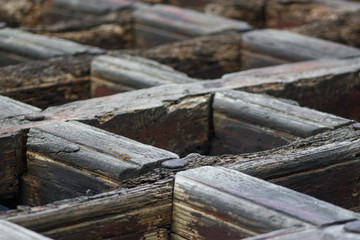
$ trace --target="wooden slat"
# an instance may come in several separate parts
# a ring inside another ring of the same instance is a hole
[[[85,53],[95,53],[103,51],[97,48],[79,44],[74,42],[62,39],[52,38],[47,37],[34,34],[14,29],[9,28],[0,29],[0,50],[13,54],[25,57],[32,59],[45,59],[57,56],[70,55]]]
[[[60,105],[72,101],[90,98],[90,83],[89,79],[90,71],[90,64],[93,57],[92,55],[85,54],[81,56],[72,56],[56,58],[47,60],[31,61],[20,65],[10,66],[0,68],[0,94],[8,96],[20,101],[37,106],[41,108],[45,108],[54,105]]]
[[[85,197],[57,202],[36,208],[31,208],[24,211],[11,211],[5,214],[0,214],[0,218],[7,220],[25,227],[49,237],[57,239],[69,239],[69,236],[74,239],[101,239],[105,238],[128,239],[140,239],[146,236],[150,239],[167,239],[168,230],[171,223],[172,181],[166,180],[154,184],[142,186],[123,191],[119,190],[112,192],[105,193],[90,197]]]
[[[131,90],[151,87],[171,83],[179,83],[177,84],[193,82],[196,80],[188,77],[184,74],[176,71],[169,67],[148,59],[126,55],[122,55],[115,57],[103,55],[95,58],[92,62],[91,67],[92,93],[93,96],[101,96],[99,88],[105,87],[114,92],[121,92]]]
[[[2,220],[0,220],[0,233],[1,231],[0,239],[3,240],[49,240],[51,239],[41,235],[19,226],[10,222]]]
[[[285,31],[269,29],[257,30],[242,34],[242,69],[249,69],[255,67],[260,67],[279,64],[286,62],[292,62],[316,59],[325,58],[342,58],[360,56],[360,49],[355,48],[332,42]]]
[[[290,227],[308,226],[308,224],[315,226],[321,226],[348,221],[354,219],[354,213],[308,196],[249,176],[238,172],[223,168],[203,167],[178,173],[175,178],[173,222],[172,231],[188,239],[197,238],[204,239],[208,237],[225,238],[233,239]]]
[[[0,117],[1,119],[11,117],[13,117],[26,114],[39,112],[42,110],[40,109],[32,106],[18,101],[16,101],[10,98],[3,96],[0,95],[0,109],[1,109],[0,113]]]
[[[358,97],[360,93],[359,91],[360,81],[357,75],[360,71],[359,57],[351,59],[338,59],[311,61],[250,70],[226,75],[223,76],[225,84],[240,83],[247,91],[260,92],[283,98],[292,99],[299,102],[300,105],[335,114],[340,116],[359,121],[360,114],[357,102]],[[346,107],[343,106],[346,101]]]
[[[167,31],[171,33],[178,33],[190,37],[213,34],[231,30],[240,31],[246,31],[251,29],[251,26],[244,22],[232,20],[216,16],[211,16],[198,12],[192,10],[188,10],[168,5],[162,5],[158,4],[151,7],[142,9],[135,11],[134,15],[136,24],[135,25],[136,32],[140,25],[149,26]],[[142,47],[150,47],[147,43],[145,46],[139,46]]]
[[[53,2],[53,6],[51,7],[70,10],[74,12],[81,12],[88,13],[96,15],[104,14],[113,11],[121,10],[122,9],[132,8],[134,6],[134,2],[129,0],[118,0],[114,1],[108,0],[76,0],[78,1],[70,0],[52,0]]]
[[[356,130],[351,126],[332,131],[321,134],[312,138],[293,143],[288,146],[278,150],[255,154],[251,157],[246,157],[243,159],[240,155],[237,159],[238,163],[229,164],[227,167],[261,178],[304,193],[346,208],[356,210],[359,208],[359,197],[356,193],[360,187],[357,180],[360,176],[357,170],[360,164],[359,155],[359,146],[360,142],[358,140],[360,132]]]
[[[23,160],[24,140],[24,131],[20,130],[14,130],[16,131],[0,134],[0,152],[1,156],[0,163],[0,200],[7,200],[17,193],[19,188],[19,176],[23,170],[24,158]],[[19,102],[4,96],[0,96],[0,122],[5,120],[11,121],[17,117],[24,120],[24,114],[34,114],[39,113],[41,109]]]
[[[149,171],[158,166],[162,161],[179,157],[175,154],[171,153],[161,149],[142,144],[126,138],[112,134],[90,126],[74,122],[60,122],[54,124],[44,125],[39,127],[31,128],[28,134],[27,145],[27,160],[28,158],[27,175],[23,178],[24,184],[23,195],[22,200],[23,204],[32,205],[36,205],[43,204],[62,199],[112,190],[117,188],[121,180],[134,177]]]
[[[286,230],[274,231],[274,232],[257,236],[248,238],[245,240],[301,240],[305,239],[310,240],[317,240],[336,239],[351,240],[355,240],[360,239],[360,234],[356,233],[349,232],[344,229],[344,225],[340,225],[338,226],[333,226],[322,229],[298,229]]]
[[[186,97],[187,93],[186,89],[176,85],[163,85],[164,88],[160,89],[162,86],[141,90],[133,91],[101,98],[92,99],[82,102],[80,101],[54,108],[49,108],[43,113],[53,120],[66,119],[70,119],[77,120],[138,141],[147,144],[171,151],[181,155],[196,151],[201,152],[206,152],[209,133],[209,123],[211,95],[204,95],[191,97]]]
[[[212,154],[236,153],[260,151],[283,145],[299,137],[308,137],[327,130],[337,128],[350,123],[352,121],[328,114],[290,104],[268,96],[237,91],[228,91],[226,92],[219,92],[215,94],[213,106],[213,117],[215,136],[214,148]]]

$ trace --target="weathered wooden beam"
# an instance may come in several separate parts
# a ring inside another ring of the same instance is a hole
[[[126,55],[122,55],[115,57],[103,55],[95,58],[92,62],[91,67],[91,80],[92,96],[98,96],[109,95],[105,93],[115,93],[144,88],[173,83],[177,83],[177,84],[194,82],[197,80],[189,78],[186,74],[178,72],[169,67],[148,59]]]
[[[47,37],[34,34],[14,29],[9,28],[0,29],[0,47],[1,55],[4,55],[5,58],[9,58],[15,61],[21,62],[27,59],[46,59],[58,56],[71,55],[89,53],[98,53],[103,51],[101,49],[84,45],[79,44],[74,42],[62,39],[52,38]],[[6,61],[4,65],[7,65]]]
[[[213,105],[213,116],[214,136],[210,153],[216,155],[230,153],[234,154],[239,153],[261,151],[284,145],[294,140],[299,137],[308,137],[324,131],[350,124],[351,120],[344,119],[336,116],[297,106],[268,96],[237,91],[229,91],[225,92],[219,92],[215,94]]]
[[[323,58],[344,58],[360,56],[360,49],[355,48],[336,43],[286,31],[269,29],[257,30],[242,34],[242,69],[248,69],[256,67],[261,67],[280,64],[288,62],[293,62],[316,59]]]
[[[245,22],[228,19],[216,16],[211,16],[198,12],[168,5],[162,5],[158,4],[151,7],[137,10],[134,14],[135,23],[136,45],[141,48],[159,45],[166,43],[187,39],[191,37],[207,35],[219,33],[227,31],[246,31],[251,30],[252,27]]]
[[[338,225],[332,226],[321,229],[291,229],[275,231],[270,233],[264,234],[257,236],[244,239],[247,240],[293,240],[314,239],[320,240],[331,239],[355,240],[360,239],[360,233],[356,232],[347,231],[346,228],[347,224],[343,225],[342,223]],[[347,223],[351,224],[352,222]]]
[[[136,177],[151,170],[160,165],[162,161],[169,159],[178,158],[176,154],[137,142],[87,125],[75,122],[60,122],[31,128],[27,137],[26,153],[27,157],[27,173],[23,178],[22,197],[21,204],[34,206],[49,203],[58,200],[113,190],[121,186],[120,182],[125,179]]]
[[[360,132],[352,126],[342,128],[324,133],[306,139],[297,141],[284,147],[261,153],[253,153],[250,155],[236,156],[225,166],[230,168],[289,188],[315,197],[342,207],[355,210],[359,209],[359,197],[357,193],[360,187],[357,180],[360,176],[358,169],[360,165],[359,152],[360,147],[359,136]],[[228,162],[226,157],[218,157],[218,162]]]
[[[206,239],[213,237],[220,239],[236,239],[285,228],[315,226],[320,227],[353,220],[357,217],[354,213],[308,196],[229,169],[209,167],[203,167],[178,173],[175,178],[172,231],[187,239]]]
[[[1,234],[0,239],[3,240],[30,240],[28,239],[35,240],[50,240],[50,238],[48,238],[39,234],[38,234],[20,226],[7,221],[1,220],[0,221],[0,230]]]
[[[90,98],[90,63],[94,56],[85,54],[87,55],[62,57],[45,60],[32,61],[12,66],[8,66],[0,68],[0,94],[8,96],[25,103],[44,108],[54,105],[60,105],[72,101],[86,99]]]
[[[49,4],[52,8],[56,8],[65,9],[72,12],[78,12],[87,13],[95,15],[99,15],[108,13],[112,11],[116,11],[124,9],[134,8],[136,4],[134,1],[128,0],[118,0],[114,1],[110,0],[79,0],[73,1],[75,0],[52,0]]]
[[[200,37],[172,43],[140,51],[126,51],[127,53],[151,59],[166,65],[170,66],[179,71],[187,74],[192,77],[207,79],[212,79],[219,78],[226,73],[240,71],[241,34],[239,33],[232,32],[218,35]]]
[[[209,125],[211,102],[212,94],[196,94],[197,96],[191,96],[190,92],[195,92],[199,93],[198,89],[187,89],[183,83],[182,85],[164,85],[157,87],[118,94],[84,101],[80,101],[57,107],[49,108],[43,112],[50,120],[54,121],[62,119],[68,119],[77,120],[100,128],[135,140],[144,143],[174,152],[181,155],[187,154],[193,152],[207,152],[207,147],[209,134]]]
[[[359,57],[351,59],[326,59],[296,63],[256,69],[226,75],[222,76],[225,81],[222,85],[232,84],[236,83],[242,85],[241,89],[248,91],[260,93],[266,93],[278,97],[296,100],[300,105],[305,106],[351,119],[360,120],[360,113],[357,102],[358,97],[360,94],[360,81],[359,74],[360,70]]]
[[[0,218],[20,225],[49,237],[57,239],[69,239],[69,236],[74,239],[99,239],[103,238],[130,239],[139,239],[143,238],[152,239],[167,239],[171,222],[172,191],[173,181],[168,180],[141,186],[127,190],[121,190],[100,194],[90,197],[84,197],[66,200],[35,208],[29,208],[24,211],[16,210],[5,213],[0,213]]]
[[[0,153],[1,157],[0,162],[0,201],[6,201],[16,195],[19,189],[19,177],[23,170],[25,160],[23,159],[24,147],[25,149],[24,142],[25,140],[24,131],[20,130],[16,130],[16,131],[0,134]],[[10,121],[16,117],[21,117],[24,121],[24,115],[31,116],[41,111],[41,109],[16,101],[6,97],[0,96],[0,121],[6,119]]]

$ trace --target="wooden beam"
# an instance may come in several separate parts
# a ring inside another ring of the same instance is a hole
[[[228,19],[216,16],[209,16],[202,13],[168,5],[162,5],[158,4],[151,7],[137,10],[134,14],[135,22],[135,30],[137,46],[142,48],[159,45],[179,40],[183,40],[191,37],[207,35],[229,31],[247,31],[253,28],[245,22]]]
[[[0,201],[8,200],[16,195],[19,189],[19,177],[23,170],[25,162],[23,158],[24,150],[25,132],[21,130],[0,134],[0,152],[1,156],[0,163]],[[19,102],[3,96],[0,96],[0,122],[4,120],[11,121],[17,117],[24,119],[24,115],[28,115],[30,116],[38,114],[41,110],[41,109]]]
[[[223,78],[226,82],[222,85],[236,83],[242,85],[242,89],[253,92],[264,93],[278,97],[295,100],[301,105],[316,109],[321,111],[328,112],[350,119],[359,120],[360,112],[356,100],[360,94],[360,79],[358,76],[360,69],[359,58],[351,59],[325,59],[288,64],[245,71],[224,75]],[[346,104],[346,109],[343,104]]]
[[[263,153],[254,153],[250,156],[241,156],[235,157],[237,163],[229,163],[227,167],[250,175],[256,177],[270,181],[292,189],[315,197],[349,209],[357,210],[359,207],[359,197],[356,193],[360,187],[356,179],[360,178],[360,173],[358,167],[360,163],[359,156],[359,149],[360,143],[358,139],[360,132],[356,130],[351,126],[323,133],[310,138],[295,142],[285,147],[268,151]]]
[[[206,239],[210,237],[234,239],[291,227],[325,226],[341,222],[352,221],[356,215],[352,212],[308,196],[229,169],[209,167],[203,167],[178,173],[175,178],[172,231],[188,239]]]
[[[135,140],[144,143],[174,152],[181,155],[187,154],[193,152],[206,152],[207,148],[209,133],[209,125],[211,101],[212,96],[209,94],[185,97],[190,93],[188,91],[196,91],[195,89],[191,90],[186,90],[185,85],[165,85],[148,89],[133,91],[105,97],[76,102],[70,104],[48,109],[43,112],[50,120],[54,121],[64,119],[68,119],[77,120],[100,128]]]
[[[148,59],[126,55],[122,55],[115,57],[103,55],[95,58],[91,64],[91,74],[92,96],[97,96],[108,95],[103,93],[114,93],[156,86],[165,84],[178,83],[176,84],[195,82],[196,80],[190,78],[185,74],[176,71],[169,67]]]
[[[95,194],[115,189],[121,186],[120,182],[126,179],[136,177],[157,167],[164,161],[169,159],[178,158],[176,154],[171,153],[161,149],[142,144],[132,140],[106,132],[96,128],[83,124],[75,122],[59,122],[57,123],[31,128],[28,134],[27,143],[27,173],[23,178],[23,186],[21,204],[29,205],[33,206],[52,202],[58,200],[80,196],[88,194]]]
[[[13,59],[20,62],[24,61],[27,59],[46,59],[58,56],[71,55],[89,53],[95,53],[104,52],[101,49],[84,45],[79,44],[74,42],[62,39],[52,38],[47,37],[34,34],[27,32],[9,28],[0,29],[0,47],[1,55],[3,55],[7,58]]]
[[[344,58],[360,56],[360,49],[358,49],[340,44],[303,35],[286,31],[270,29],[266,29],[262,30],[257,30],[245,33],[242,36],[242,68],[247,69],[282,64],[288,62],[293,62],[324,58]]]
[[[90,73],[90,63],[94,56],[86,54],[81,56],[70,56],[51,59],[46,60],[32,61],[18,65],[8,66],[0,68],[0,94],[11,97],[22,102],[44,108],[54,105],[59,105],[64,104],[70,101],[81,100],[90,98],[90,83],[89,79]]]
[[[36,208],[27,209],[26,211],[11,211],[5,214],[0,214],[0,218],[7,220],[52,238],[59,239],[69,239],[69,236],[76,239],[105,238],[113,237],[119,239],[139,239],[145,237],[149,239],[167,239],[171,222],[172,189],[173,181],[166,180],[126,190],[120,190],[96,195],[96,196],[65,200]]]
[[[237,91],[229,91],[225,92],[217,92],[214,98],[213,109],[214,140],[212,143],[211,153],[217,155],[229,153],[237,153],[261,151],[284,145],[294,140],[299,137],[303,138],[308,137],[327,130],[338,128],[342,126],[350,124],[351,120],[344,119],[336,116],[301,107],[268,96]]]

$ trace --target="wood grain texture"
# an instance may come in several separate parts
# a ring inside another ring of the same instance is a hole
[[[115,92],[122,92],[131,89],[138,89],[151,87],[171,83],[179,83],[177,84],[195,82],[196,80],[190,78],[185,74],[176,71],[169,67],[148,59],[126,55],[122,55],[115,57],[103,55],[95,58],[92,62],[91,67],[92,96],[97,96],[97,88],[100,86],[105,86]]]
[[[253,92],[264,93],[278,97],[296,100],[300,105],[305,106],[347,118],[359,121],[359,109],[357,105],[357,100],[360,95],[359,89],[360,81],[358,74],[360,70],[358,57],[353,59],[335,60],[326,60],[310,61],[264,68],[245,71],[232,74],[224,75],[223,79],[228,83],[235,82],[243,84],[244,90]],[[345,101],[347,103],[345,108],[344,106]]]
[[[350,124],[351,120],[344,119],[336,116],[297,106],[268,96],[237,91],[229,91],[225,92],[216,92],[213,104],[213,115],[214,135],[211,150],[212,155],[217,155],[229,153],[235,154],[239,153],[261,151],[284,145],[294,140],[298,137],[308,137],[327,130],[338,128],[342,126]]]
[[[6,118],[13,117],[30,113],[36,113],[41,111],[41,109],[12,99],[8,97],[2,96],[0,96],[0,109],[1,107],[0,118],[2,119]]]
[[[209,16],[203,13],[167,5],[158,4],[151,7],[138,10],[134,12],[135,24],[135,31],[141,33],[142,29],[147,26],[163,30],[164,32],[165,42],[170,42],[169,38],[166,37],[166,31],[169,32],[172,36],[173,40],[183,40],[185,37],[177,37],[171,33],[173,33],[189,37],[208,35],[232,30],[237,31],[247,31],[253,28],[245,22],[233,20],[216,16],[215,15]],[[158,34],[152,34],[148,30],[148,34],[141,36],[150,39]],[[136,40],[145,44],[145,45],[139,47],[149,47],[151,42],[140,40]],[[157,44],[161,44],[161,40],[154,43]]]
[[[19,178],[23,170],[25,160],[23,158],[24,151],[25,131],[20,129],[0,134],[0,152],[1,156],[0,163],[0,200],[10,198],[17,194],[19,187]],[[0,122],[5,121],[12,121],[17,118],[24,120],[24,114],[34,114],[39,113],[41,109],[16,101],[7,97],[0,96]]]
[[[175,154],[171,153],[161,149],[142,144],[126,138],[112,134],[84,124],[73,122],[60,122],[58,123],[31,128],[28,134],[27,145],[27,156],[28,162],[27,172],[28,176],[24,177],[23,204],[36,205],[43,204],[58,200],[89,194],[93,194],[116,189],[119,185],[120,181],[125,179],[134,177],[147,172],[156,167],[163,161],[179,157]]]
[[[57,8],[71,10],[74,12],[81,12],[88,13],[96,15],[105,14],[112,11],[116,11],[121,9],[125,9],[134,7],[134,2],[127,0],[118,0],[114,1],[108,0],[103,1],[95,0],[86,1],[82,0],[78,1],[64,0],[53,0],[53,6],[51,7]]]
[[[334,239],[355,240],[360,239],[360,235],[356,233],[352,233],[344,230],[344,225],[337,226],[333,226],[327,227],[323,229],[297,229],[285,230],[275,231],[271,233],[261,235],[254,237],[246,238],[246,240],[301,240],[305,239],[312,240],[317,240]]]
[[[282,64],[288,62],[294,62],[301,61],[324,58],[343,58],[360,56],[360,51],[359,49],[336,43],[307,36],[287,31],[269,29],[257,30],[242,34],[242,69],[248,69],[269,66]]]
[[[192,77],[206,79],[220,78],[225,73],[235,72],[240,70],[240,52],[241,34],[239,33],[232,32],[218,35],[200,37],[164,45],[140,51],[130,51],[130,54],[134,54],[154,60],[172,67],[177,70],[185,73]],[[153,37],[150,39],[145,40],[147,41],[152,41]],[[160,39],[165,39],[162,34]],[[165,36],[171,37],[172,33]]]
[[[134,14],[136,23],[139,23],[152,26],[172,32],[179,33],[190,36],[196,36],[212,34],[231,30],[242,31],[251,30],[251,26],[244,22],[229,19],[216,16],[209,16],[199,12],[173,6],[157,4],[151,7],[136,11]]]
[[[218,238],[227,238],[234,239],[285,228],[313,225],[322,226],[334,223],[348,221],[354,219],[354,214],[350,211],[346,210],[308,196],[249,176],[238,172],[223,168],[203,167],[178,173],[175,178],[173,221],[172,230],[183,237],[205,239],[216,234]]]
[[[0,229],[1,233],[0,238],[2,240],[50,240],[50,238],[45,237],[20,226],[7,221],[1,220],[0,221]]]
[[[54,120],[65,119],[77,120],[138,141],[147,144],[171,151],[181,155],[195,151],[200,152],[206,151],[209,132],[210,107],[211,95],[204,95],[200,96],[179,98],[179,96],[187,96],[185,92],[182,93],[182,87],[174,87],[174,85],[164,85],[165,91],[161,90],[159,91],[158,87],[153,88],[143,90],[134,91],[90,100],[83,102],[75,102],[61,107],[49,108],[44,113]]]
[[[5,214],[0,214],[0,218],[5,219],[52,238],[59,239],[69,239],[70,236],[75,239],[93,239],[106,238],[129,239],[138,239],[146,236],[150,239],[167,239],[168,230],[171,222],[172,181],[166,180],[154,184],[141,186],[127,190],[121,190],[105,193],[90,197],[84,197],[56,202],[45,206],[29,209],[25,211],[12,211]]]

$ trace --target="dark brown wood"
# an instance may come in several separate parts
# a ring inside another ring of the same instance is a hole
[[[17,195],[19,188],[19,179],[20,175],[23,171],[24,166],[23,149],[24,151],[25,132],[21,130],[17,130],[10,132],[3,132],[0,136],[0,152],[1,156],[0,165],[0,201],[6,201]],[[24,120],[24,114],[34,114],[40,112],[40,109],[11,99],[6,97],[0,96],[0,122],[6,119],[10,121],[14,118],[18,117]]]
[[[238,163],[230,164],[228,167],[290,188],[346,208],[355,210],[359,208],[359,202],[357,193],[360,186],[358,185],[359,172],[356,170],[359,165],[359,143],[358,138],[360,133],[350,126],[330,132],[326,132],[305,140],[300,141],[283,148],[263,153],[259,153],[243,157],[239,156]]]
[[[214,237],[221,239],[236,239],[283,228],[307,226],[323,226],[353,220],[356,216],[353,212],[339,208],[335,206],[308,196],[249,176],[238,172],[223,168],[203,167],[178,173],[175,178],[173,220],[172,231],[188,239],[198,238],[203,239]]]
[[[199,89],[195,89],[186,88],[185,85],[165,85],[148,89],[133,91],[105,97],[76,102],[59,107],[49,108],[43,113],[52,120],[70,119],[80,121],[100,128],[135,140],[144,143],[171,151],[181,155],[193,152],[206,152],[209,134],[209,123],[211,95],[207,94],[185,97],[192,91],[199,93]]]
[[[197,80],[189,78],[186,74],[178,72],[167,66],[158,63],[154,61],[143,58],[127,55],[122,55],[115,57],[103,55],[95,58],[92,62],[91,67],[91,72],[92,96],[103,96],[104,87],[107,91],[114,92],[121,92],[167,84],[176,83],[178,84],[194,82]]]
[[[359,58],[351,59],[339,59],[310,61],[251,70],[226,75],[222,77],[228,84],[236,82],[241,85],[243,90],[260,93],[266,93],[278,97],[296,100],[300,105],[305,106],[351,119],[359,120],[360,112],[357,104],[360,94],[360,79],[358,76],[360,69]]]
[[[149,239],[167,239],[171,222],[172,182],[168,180],[159,182],[154,184],[142,186],[128,190],[121,190],[105,193],[90,197],[85,197],[57,202],[36,208],[26,209],[24,211],[16,210],[3,214],[0,213],[0,218],[20,225],[49,237],[57,239],[69,239],[69,237],[79,239],[96,239],[103,238],[132,239],[148,238]]]
[[[138,52],[130,51],[130,53],[154,60],[166,65],[170,66],[179,71],[187,74],[192,77],[198,78],[209,79],[220,78],[223,74],[233,72],[239,71],[240,69],[241,34],[232,32],[233,33],[225,33],[220,35],[201,37],[173,43]]]
[[[214,138],[211,151],[212,155],[216,154],[253,152],[265,150],[284,145],[294,140],[298,137],[308,137],[327,130],[336,128],[352,123],[349,120],[290,104],[286,102],[267,96],[236,91],[228,91],[226,92],[219,92],[215,94],[213,106],[213,112]]]
[[[147,172],[160,165],[163,160],[178,158],[177,155],[169,152],[136,142],[132,140],[106,132],[90,126],[74,122],[60,122],[55,124],[44,125],[40,127],[31,128],[28,134],[27,143],[27,173],[23,178],[23,186],[22,191],[21,204],[30,205],[40,205],[63,199],[75,197],[88,194],[95,194],[115,189],[119,187],[122,180],[135,177]]]
[[[232,30],[235,31],[247,31],[252,29],[252,27],[246,23],[241,21],[232,20],[216,16],[210,16],[203,14],[203,13],[167,5],[162,5],[158,4],[151,7],[138,10],[134,12],[135,22],[135,27],[136,35],[141,34],[136,36],[137,46],[142,48],[147,47],[154,46],[178,40],[183,40],[190,37],[214,34]],[[155,42],[150,42],[147,40],[154,37],[159,39]],[[166,32],[170,33],[168,38]]]
[[[60,105],[70,101],[86,99],[90,98],[90,83],[89,79],[90,73],[90,65],[91,61],[94,56],[90,55],[70,57],[64,57],[40,61],[33,61],[19,65],[11,66],[0,68],[0,94],[8,96],[23,102],[44,108],[54,105]]]

